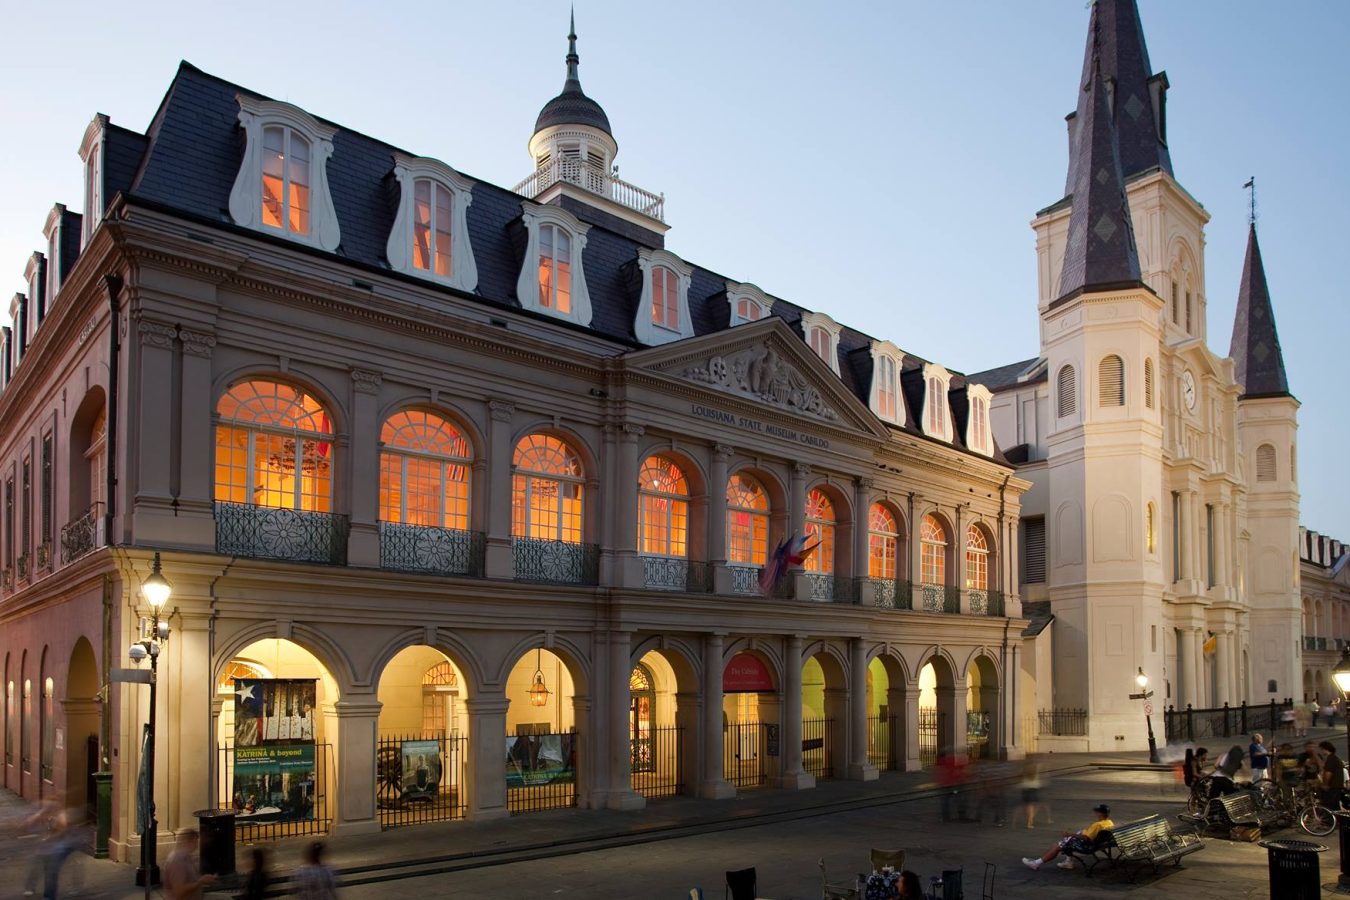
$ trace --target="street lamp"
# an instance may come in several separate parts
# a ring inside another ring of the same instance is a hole
[[[142,594],[151,608],[152,618],[150,633],[131,645],[128,651],[130,657],[137,665],[148,656],[150,660],[150,687],[148,721],[144,729],[144,745],[145,805],[142,822],[143,827],[140,866],[137,871],[135,884],[144,887],[146,900],[151,897],[151,887],[160,883],[160,874],[157,862],[157,823],[154,797],[155,777],[155,731],[157,691],[157,666],[163,643],[167,641],[169,634],[168,622],[160,620],[160,613],[170,597],[172,587],[162,573],[160,555],[157,551],[153,560],[152,573],[142,584]]]
[[[1145,714],[1150,763],[1156,764],[1161,762],[1151,722],[1151,708],[1147,701],[1154,695],[1152,691],[1146,690],[1149,681],[1148,676],[1144,674],[1141,666],[1138,670],[1135,681],[1139,688],[1138,692],[1129,695],[1130,699],[1139,699],[1145,702]],[[1350,670],[1348,670],[1346,678],[1350,678]]]

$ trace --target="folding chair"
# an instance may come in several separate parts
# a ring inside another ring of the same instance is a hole
[[[829,882],[823,857],[818,861],[822,882],[822,900],[859,900],[860,894],[860,883],[856,880],[852,885],[839,882]],[[858,876],[860,882],[862,876]]]
[[[724,893],[724,900],[728,897],[732,900],[756,900],[757,894],[757,882],[756,871],[754,866],[746,869],[725,871],[726,887]]]
[[[903,870],[906,854],[905,849],[887,850],[872,848],[870,852],[872,871],[879,872],[884,868],[889,867],[898,871]]]
[[[931,900],[964,900],[963,883],[963,867],[954,870],[943,870],[941,876],[934,876],[932,880]]]

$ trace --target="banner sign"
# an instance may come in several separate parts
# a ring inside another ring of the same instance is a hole
[[[315,736],[316,681],[312,679],[240,679],[235,680],[235,747],[240,748],[262,746],[270,744],[313,743]]]
[[[438,794],[441,776],[440,740],[435,740],[401,741],[402,776],[401,791],[404,800],[433,800]]]
[[[727,663],[723,677],[723,693],[747,693],[770,692],[775,690],[771,675],[763,661],[752,653],[738,653]]]
[[[573,733],[507,736],[505,742],[506,781],[508,788],[535,785],[575,782],[575,737]]]
[[[233,806],[240,821],[287,821],[313,818],[316,780],[315,749],[313,743],[235,748],[233,766],[234,789]]]

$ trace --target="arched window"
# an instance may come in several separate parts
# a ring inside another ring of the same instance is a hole
[[[824,361],[828,361],[831,346],[830,335],[824,328],[820,327],[811,328],[809,343],[813,351]]]
[[[54,712],[54,679],[47,675],[42,681],[42,699],[40,744],[40,778],[49,782],[53,780],[54,738],[55,721]]]
[[[455,732],[458,721],[459,687],[458,674],[453,665],[445,660],[433,665],[424,672],[422,679],[422,726],[424,734],[431,735],[441,734],[449,735]]]
[[[898,545],[898,528],[896,518],[887,507],[879,503],[873,503],[869,510],[869,546],[868,571],[869,577],[879,579],[894,579],[896,575],[896,565]]]
[[[5,761],[7,765],[13,765],[15,753],[14,748],[15,731],[14,726],[14,720],[17,714],[15,703],[15,682],[10,678],[6,683],[5,694]]]
[[[1274,446],[1268,443],[1258,446],[1256,453],[1256,477],[1258,482],[1273,482],[1277,480],[1276,452]]]
[[[278,125],[264,127],[262,166],[262,221],[264,225],[301,235],[309,234],[310,227],[310,142],[291,128]]]
[[[24,678],[22,686],[22,694],[23,714],[21,723],[19,739],[20,743],[19,750],[21,771],[25,773],[31,772],[31,752],[30,743],[32,732],[32,681],[28,678]]]
[[[1154,408],[1154,368],[1152,358],[1146,358],[1144,364],[1144,394],[1146,407],[1150,409]]]
[[[760,305],[749,299],[741,299],[737,301],[736,312],[736,319],[740,322],[749,322],[756,321],[763,317],[764,313]]]
[[[727,489],[727,517],[728,561],[733,564],[761,566],[766,562],[769,524],[769,504],[767,495],[761,484],[751,476],[744,474],[736,474],[729,479]]]
[[[580,543],[582,536],[583,470],[578,456],[564,441],[546,434],[531,434],[521,439],[515,448],[512,502],[512,534],[519,537]]]
[[[639,498],[638,521],[640,551],[644,554],[684,558],[688,552],[688,488],[686,479],[679,467],[667,458],[655,455],[645,459],[639,474]]]
[[[539,225],[539,301],[541,308],[567,315],[571,314],[571,236],[564,228],[548,223]]]
[[[430,179],[417,179],[414,184],[413,237],[413,264],[416,269],[433,272],[437,275],[449,278],[452,272],[453,196],[451,191],[439,183]]]
[[[107,424],[106,407],[103,407],[96,415],[90,430],[89,445],[84,455],[89,467],[89,495],[91,506],[106,502],[106,481],[107,469],[106,428]]]
[[[450,422],[432,412],[406,409],[392,416],[384,423],[381,434],[380,477],[380,521],[459,530],[468,530],[471,451],[466,439]]]
[[[217,686],[218,695],[233,697],[235,693],[235,679],[269,679],[273,677],[272,673],[258,663],[239,659],[233,659],[226,664]]]
[[[1076,369],[1071,365],[1066,365],[1060,369],[1057,379],[1057,417],[1062,418],[1071,416],[1076,414]]]
[[[1103,358],[1099,364],[1099,406],[1104,407],[1121,406],[1125,405],[1124,370],[1123,360],[1120,356],[1112,354]]]
[[[889,421],[895,421],[898,417],[896,365],[895,361],[891,356],[877,356],[875,373],[876,385],[876,412],[880,417]]]
[[[675,272],[665,266],[657,266],[652,268],[652,321],[654,325],[674,331],[680,331],[679,279]]]
[[[972,590],[988,590],[988,559],[989,551],[987,539],[983,530],[972,524],[967,530],[965,588]]]
[[[299,388],[271,381],[251,380],[238,383],[223,395],[217,405],[215,495],[217,501],[327,513],[331,507],[334,429],[326,412],[314,398]]]
[[[808,494],[806,501],[805,518],[806,547],[818,543],[817,547],[805,560],[804,567],[806,571],[829,574],[834,572],[835,540],[835,514],[832,503],[822,491],[813,488]]]
[[[940,435],[945,434],[946,426],[946,405],[944,401],[943,381],[935,377],[930,377],[927,382],[927,399],[926,403],[929,434]]]
[[[929,514],[922,519],[920,536],[921,542],[921,580],[923,584],[938,585],[945,585],[945,560],[947,548],[947,539],[944,528],[934,515]]]

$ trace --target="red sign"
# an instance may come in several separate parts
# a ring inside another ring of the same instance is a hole
[[[772,677],[766,665],[756,655],[743,652],[735,655],[726,665],[723,677],[723,693],[747,693],[770,692],[775,690]]]

